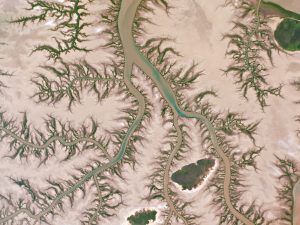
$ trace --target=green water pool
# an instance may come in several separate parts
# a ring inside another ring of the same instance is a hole
[[[275,38],[279,45],[284,49],[290,51],[299,51],[300,49],[300,22],[297,21],[292,19],[287,19],[287,18],[283,20],[282,20],[278,26],[277,27],[274,33]]]

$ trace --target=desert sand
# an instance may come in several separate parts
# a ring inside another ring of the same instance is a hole
[[[224,112],[229,109],[241,113],[252,121],[261,120],[256,137],[258,145],[264,146],[264,151],[258,159],[258,171],[250,170],[244,172],[245,182],[248,186],[242,200],[248,203],[257,198],[258,204],[263,204],[269,218],[276,218],[275,213],[280,206],[276,199],[277,176],[278,172],[274,166],[275,159],[274,155],[286,156],[300,163],[300,143],[296,131],[300,125],[294,121],[300,110],[300,106],[294,103],[299,100],[299,93],[289,84],[299,76],[300,68],[300,53],[286,54],[273,54],[274,66],[270,65],[268,80],[272,85],[284,84],[282,98],[272,97],[268,99],[270,105],[263,113],[254,97],[246,101],[239,93],[232,77],[226,77],[222,71],[230,62],[225,56],[228,42],[222,39],[222,35],[231,31],[235,13],[234,7],[224,7],[224,0],[207,1],[193,0],[174,0],[170,3],[173,7],[168,16],[161,8],[155,8],[154,14],[147,15],[153,23],[145,26],[147,33],[140,41],[153,37],[163,36],[172,39],[170,43],[182,56],[177,58],[181,65],[189,65],[195,61],[205,73],[186,95],[193,96],[197,91],[213,88],[217,90],[218,98],[209,99],[215,106],[215,110]],[[66,101],[56,105],[37,104],[30,98],[36,88],[30,81],[40,69],[38,65],[50,63],[42,53],[30,54],[33,46],[45,40],[52,41],[48,29],[50,23],[24,28],[7,24],[5,19],[23,14],[25,5],[24,0],[0,0],[0,31],[0,42],[7,43],[0,48],[0,67],[14,72],[13,78],[3,80],[9,87],[0,98],[1,110],[6,111],[8,115],[20,121],[22,116],[20,112],[26,111],[33,126],[43,129],[43,118],[50,114],[65,121],[69,120],[77,126],[92,116],[102,125],[98,135],[108,135],[107,131],[118,129],[124,126],[116,119],[125,115],[123,109],[130,105],[130,101],[124,101],[123,96],[116,92],[100,103],[87,92],[83,93],[81,104],[77,104],[72,112],[66,110]],[[147,141],[137,146],[139,151],[136,157],[139,162],[134,170],[127,166],[123,168],[125,182],[115,176],[111,181],[124,192],[123,200],[127,204],[119,208],[116,216],[103,221],[102,225],[128,225],[126,218],[134,212],[143,208],[162,210],[166,208],[165,204],[158,201],[148,202],[141,199],[147,195],[148,191],[146,187],[153,163],[163,145],[163,138],[168,128],[164,125],[160,115],[162,108],[159,93],[151,88],[151,84],[138,69],[134,68],[135,84],[139,84],[153,106],[152,119],[146,122],[147,128],[142,135]],[[67,179],[74,169],[85,165],[95,156],[94,152],[87,152],[68,162],[60,163],[62,153],[51,159],[45,167],[37,168],[38,160],[32,162],[4,159],[0,158],[1,194],[15,193],[15,197],[28,197],[25,193],[11,183],[7,176],[23,177],[32,180],[36,187],[46,187],[45,178],[49,177],[62,180]],[[203,191],[203,185],[194,192],[178,193],[184,200],[194,200],[193,207],[188,210],[202,216],[198,222],[204,225],[218,225],[216,213],[209,207],[213,196]],[[97,64],[114,57],[111,51],[101,48],[106,38],[100,35],[104,27],[96,22],[95,29],[91,30],[93,39],[87,45],[98,49],[87,55],[70,54],[69,60],[76,58],[86,59]],[[66,207],[67,215],[61,214],[50,225],[79,225],[82,211],[91,204],[92,195],[97,191],[91,187],[90,197],[81,202],[79,195],[75,208]],[[205,156],[202,150],[201,139],[198,135],[199,131],[192,122],[181,120],[190,128],[192,141],[192,149],[183,161],[178,164],[174,170]],[[273,0],[289,9],[300,10],[297,0],[289,1]],[[94,8],[94,15],[100,15],[109,1],[102,1],[100,7]],[[8,154],[7,143],[1,142],[1,156]],[[248,143],[241,140],[236,141],[241,144],[240,151],[247,149]],[[98,17],[93,17],[92,21],[97,21]],[[300,210],[300,198],[297,206]],[[274,24],[280,22],[274,19]]]

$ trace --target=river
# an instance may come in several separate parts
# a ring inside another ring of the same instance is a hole
[[[172,109],[175,116],[198,119],[205,124],[210,136],[211,141],[218,155],[221,159],[224,165],[224,181],[223,185],[224,191],[224,199],[228,208],[233,215],[242,222],[247,225],[254,225],[254,223],[247,218],[232,206],[230,195],[231,169],[230,166],[231,162],[220,147],[218,141],[215,130],[211,122],[204,116],[196,112],[191,112],[183,111],[178,104],[176,97],[169,84],[161,75],[157,69],[151,63],[140,51],[136,45],[132,33],[132,26],[138,7],[142,0],[122,0],[121,9],[119,14],[118,23],[119,33],[124,51],[125,59],[124,80],[127,87],[132,94],[137,97],[141,111],[141,104],[144,104],[139,92],[133,85],[131,81],[132,68],[133,64],[139,67],[153,82],[158,89],[162,96],[167,102]],[[117,157],[117,159],[121,159],[124,154],[125,149],[122,148]],[[137,121],[142,121],[139,119],[141,115],[139,110]],[[167,202],[169,206],[172,203]],[[182,221],[186,224],[188,223]]]

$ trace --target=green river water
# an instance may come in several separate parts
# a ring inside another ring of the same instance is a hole
[[[119,33],[124,51],[125,58],[124,81],[129,90],[137,99],[139,103],[139,111],[136,119],[131,126],[126,136],[127,137],[131,136],[130,132],[134,132],[134,131],[141,121],[143,110],[144,101],[138,90],[133,86],[131,80],[132,66],[133,64],[140,68],[152,81],[158,89],[162,96],[167,102],[172,109],[179,117],[196,119],[202,122],[206,127],[209,133],[212,145],[213,145],[216,152],[223,162],[224,168],[224,181],[223,185],[224,189],[224,199],[228,208],[233,215],[242,222],[247,225],[254,225],[251,221],[233,207],[231,200],[230,193],[231,171],[231,164],[229,159],[220,147],[218,141],[214,127],[206,117],[196,112],[190,112],[182,110],[179,106],[175,95],[167,81],[163,78],[159,72],[143,54],[141,53],[136,45],[132,35],[132,26],[136,13],[138,7],[142,0],[123,0],[121,6],[118,22]],[[123,158],[128,140],[126,137],[118,154],[115,159],[115,164]]]
[[[224,166],[224,181],[223,185],[224,191],[223,193],[225,202],[229,210],[238,220],[247,225],[254,225],[252,221],[251,221],[234,208],[231,202],[230,192],[231,172],[231,162],[220,147],[218,141],[214,127],[208,119],[202,115],[196,112],[190,112],[182,110],[179,106],[175,95],[167,81],[163,78],[157,69],[151,63],[140,51],[136,45],[132,35],[132,28],[137,9],[142,0],[123,0],[121,4],[118,20],[118,25],[119,33],[123,47],[125,59],[124,74],[124,81],[131,94],[137,99],[139,106],[137,116],[130,126],[123,140],[118,154],[110,161],[100,167],[96,168],[81,178],[76,184],[60,195],[53,201],[49,207],[34,216],[29,210],[22,209],[0,220],[3,223],[13,218],[20,213],[25,212],[32,218],[37,219],[48,213],[63,197],[71,193],[92,177],[110,168],[120,162],[123,158],[130,138],[140,125],[142,121],[145,111],[145,101],[143,96],[132,83],[131,78],[133,66],[134,65],[138,66],[153,82],[158,89],[162,96],[173,110],[174,114],[178,114],[179,117],[196,119],[202,122],[206,127],[209,133],[212,145],[220,158]]]
[[[188,118],[192,118],[200,120],[201,122],[205,124],[210,134],[213,145],[223,162],[225,167],[224,190],[224,198],[227,205],[231,212],[242,222],[247,225],[253,225],[253,223],[241,214],[231,205],[229,189],[231,173],[230,170],[230,162],[219,146],[218,143],[214,128],[208,119],[200,114],[195,112],[186,112],[179,107],[176,97],[170,86],[160,73],[140,51],[136,45],[132,36],[132,25],[136,12],[141,0],[123,0],[121,8],[118,26],[125,55],[125,69],[124,71],[125,83],[132,87],[131,92],[138,92],[132,85],[131,82],[132,65],[134,64],[140,68],[153,82],[161,94],[173,110],[173,111],[177,113],[179,117]],[[142,120],[136,119],[127,133],[119,153],[116,158],[117,161],[121,160],[124,154],[129,138],[141,121]],[[289,11],[281,11],[285,13]]]

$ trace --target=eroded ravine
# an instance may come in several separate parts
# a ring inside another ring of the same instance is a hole
[[[131,137],[141,124],[144,114],[145,114],[146,104],[144,97],[134,85],[131,80],[132,69],[134,64],[138,66],[147,76],[149,76],[158,89],[161,94],[168,103],[172,109],[174,114],[174,120],[178,117],[191,118],[199,120],[206,125],[213,145],[217,153],[222,160],[225,169],[224,188],[224,199],[231,213],[243,223],[247,225],[254,225],[252,222],[234,208],[231,202],[230,195],[230,182],[231,178],[230,161],[218,144],[216,133],[214,128],[210,121],[207,118],[200,114],[195,112],[187,112],[180,109],[175,96],[167,81],[161,76],[159,72],[139,50],[134,41],[132,34],[132,26],[138,7],[142,0],[123,0],[119,14],[118,23],[119,33],[123,47],[125,59],[124,74],[124,82],[130,93],[134,96],[138,103],[138,111],[136,117],[130,126],[123,140],[119,151],[117,155],[107,163],[90,171],[71,187],[57,196],[48,207],[36,214],[27,209],[20,209],[4,218],[0,219],[0,224],[13,219],[20,214],[24,213],[35,221],[39,221],[55,207],[61,199],[73,192],[89,180],[98,174],[114,166],[122,160]],[[170,198],[167,197],[166,200],[169,206],[173,205]],[[175,208],[170,207],[172,211],[170,215],[178,213]],[[165,178],[165,182],[169,182],[169,178]],[[169,174],[169,169],[164,173]],[[58,139],[61,143],[63,141]]]
[[[82,137],[72,141],[66,141],[65,138],[64,138],[60,136],[53,136],[47,140],[44,144],[38,145],[40,144],[35,144],[31,142],[25,140],[20,137],[10,130],[4,127],[0,126],[0,131],[2,131],[17,140],[21,143],[32,148],[39,149],[45,149],[49,147],[52,143],[57,141],[63,145],[64,146],[71,146],[78,143],[83,142],[89,142],[93,144],[99,148],[103,152],[107,159],[111,159],[111,157],[108,153],[106,149],[100,143],[95,140],[91,138],[86,137]]]
[[[184,225],[188,225],[188,223],[184,217],[177,211],[173,203],[169,194],[169,185],[170,171],[171,165],[178,151],[179,151],[183,141],[183,137],[182,132],[179,126],[178,119],[178,115],[174,113],[174,126],[176,130],[177,135],[176,142],[174,148],[168,158],[165,169],[164,173],[163,182],[163,193],[166,200],[170,209],[169,215],[172,215],[173,213],[179,218],[183,221]],[[168,216],[164,223],[164,225],[170,224],[169,223],[171,216]]]
[[[16,217],[21,214],[25,214],[36,222],[34,224],[41,221],[43,217],[53,210],[56,206],[62,199],[75,191],[83,185],[84,183],[100,173],[106,170],[111,168],[120,162],[123,158],[130,139],[134,133],[140,125],[144,116],[146,108],[146,103],[144,97],[132,83],[131,78],[133,62],[130,58],[125,55],[124,76],[123,80],[125,84],[129,91],[138,102],[138,111],[136,117],[129,127],[123,140],[122,141],[118,154],[112,158],[109,156],[110,161],[107,163],[95,168],[83,176],[74,185],[70,187],[65,191],[56,196],[56,197],[51,204],[38,213],[30,212],[32,211],[26,208],[22,208],[17,210],[13,213],[5,217],[0,219],[0,224],[3,224],[8,221],[12,220]],[[63,144],[68,145],[68,142],[64,143],[64,139],[58,137],[50,140],[42,147],[46,147],[50,142],[57,140]],[[36,147],[31,143],[27,143],[30,146]],[[73,142],[78,142],[83,141],[80,139]],[[24,140],[18,140],[24,143]],[[15,136],[12,132],[11,135],[15,137]],[[90,141],[89,139],[84,141]]]
[[[161,76],[159,72],[142,53],[138,49],[133,38],[132,31],[132,26],[138,7],[142,0],[126,0],[122,2],[118,24],[121,39],[125,54],[125,58],[129,59],[136,65],[148,76],[149,76],[156,86],[161,94],[176,114],[181,117],[198,119],[199,120],[206,125],[213,145],[219,156],[222,160],[225,169],[224,186],[224,198],[227,206],[232,214],[238,219],[242,222],[247,225],[254,225],[254,223],[247,218],[233,207],[230,196],[231,167],[229,158],[225,154],[219,146],[215,130],[213,126],[209,120],[201,114],[194,112],[188,112],[181,110],[177,102],[175,95],[166,80]],[[172,203],[168,202],[168,205],[172,205]]]

